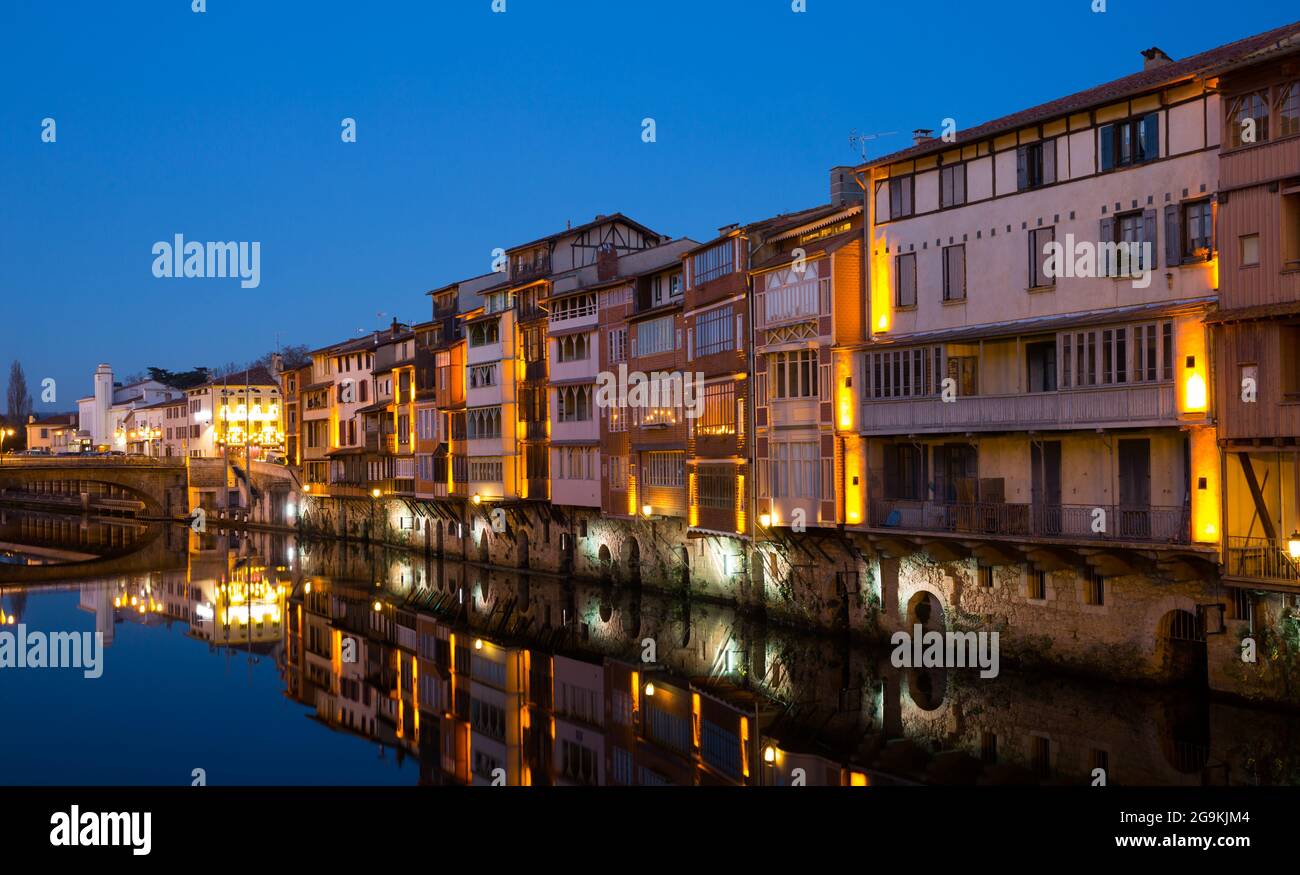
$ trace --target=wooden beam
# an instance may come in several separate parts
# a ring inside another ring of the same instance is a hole
[[[1248,453],[1236,453],[1245,479],[1253,499],[1258,517],[1271,543],[1278,543],[1278,536],[1252,465]]]
[[[923,549],[935,560],[939,562],[952,562],[968,559],[972,551],[962,543],[948,539],[932,539],[919,541],[918,546]]]
[[[1036,570],[1048,572],[1063,570],[1078,566],[1082,562],[1082,558],[1075,552],[1060,548],[1037,545],[1026,551],[1026,558],[1035,566]]]

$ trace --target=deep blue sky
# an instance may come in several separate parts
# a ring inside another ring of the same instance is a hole
[[[23,362],[35,397],[44,375],[59,382],[60,410],[88,391],[95,363],[109,361],[120,375],[152,364],[177,369],[250,359],[280,343],[323,345],[392,318],[427,319],[426,289],[490,269],[490,251],[618,210],[663,233],[706,238],[719,226],[824,202],[830,166],[855,161],[848,132],[898,131],[872,150],[875,156],[908,144],[907,132],[954,117],[961,128],[1138,70],[1141,50],[1157,44],[1175,59],[1300,18],[1293,0],[1108,0],[1105,14],[1092,13],[1090,0],[907,3],[807,0],[808,12],[796,15],[786,0],[509,0],[506,14],[492,14],[490,0],[332,2],[321,0],[209,0],[206,14],[191,13],[189,0],[0,0],[0,383],[15,356]],[[246,291],[234,280],[155,280],[151,246],[178,233],[190,240],[261,241],[261,287]],[[340,142],[342,118],[358,120],[357,143]],[[44,117],[57,120],[57,143],[40,142]],[[640,140],[645,116],[657,120],[657,143]]]

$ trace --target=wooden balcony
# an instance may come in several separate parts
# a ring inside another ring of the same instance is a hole
[[[1263,538],[1228,536],[1225,551],[1223,571],[1225,578],[1300,587],[1300,564],[1291,558],[1284,542],[1280,544]]]
[[[1076,542],[1102,541],[1189,544],[1189,512],[1187,508],[1166,506],[1130,507],[1107,505],[1041,505],[993,502],[951,502],[896,499],[874,499],[870,502],[869,523],[871,527],[914,531],[962,534],[1053,538]],[[1097,508],[1106,511],[1101,531],[1094,531]]]
[[[1110,425],[1131,427],[1140,426],[1174,425],[1178,423],[1174,384],[1152,384],[1008,395],[988,395],[959,397],[947,402],[936,396],[893,399],[867,399],[862,406],[861,433],[866,434],[899,434],[1046,429],[1075,429]]]

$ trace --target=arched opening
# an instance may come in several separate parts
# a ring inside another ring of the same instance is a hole
[[[944,669],[934,668],[920,668],[907,671],[906,678],[909,695],[916,706],[925,711],[934,711],[942,705],[946,697],[947,673]]]
[[[608,580],[612,575],[612,566],[613,564],[611,551],[607,545],[602,544],[599,549],[598,556],[599,573],[602,580]]]
[[[1172,610],[1162,615],[1157,632],[1157,655],[1162,674],[1171,681],[1200,688],[1206,687],[1208,683],[1208,656],[1204,628],[1197,615],[1186,610]]]
[[[627,542],[626,551],[626,570],[631,581],[635,582],[640,580],[641,574],[641,563],[639,543],[634,537],[629,537]]]
[[[907,617],[910,626],[921,625],[924,632],[935,631],[941,632],[945,630],[945,621],[942,603],[934,594],[927,591],[920,591],[912,596],[908,603]]]
[[[488,535],[485,528],[480,535],[478,550],[478,559],[480,563],[488,564],[489,560],[489,548]]]
[[[1208,698],[1196,696],[1189,697],[1181,696],[1163,704],[1157,713],[1157,725],[1162,751],[1166,761],[1173,769],[1182,774],[1197,774],[1202,772],[1208,763],[1210,755],[1210,720]]]
[[[529,569],[529,537],[526,531],[520,530],[517,540],[517,547],[518,567],[522,569]]]

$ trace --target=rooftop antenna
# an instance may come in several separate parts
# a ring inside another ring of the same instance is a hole
[[[848,139],[850,148],[859,154],[862,162],[865,163],[868,159],[869,145],[872,141],[884,137],[896,135],[897,131],[865,133],[859,134],[854,128],[850,133]]]

